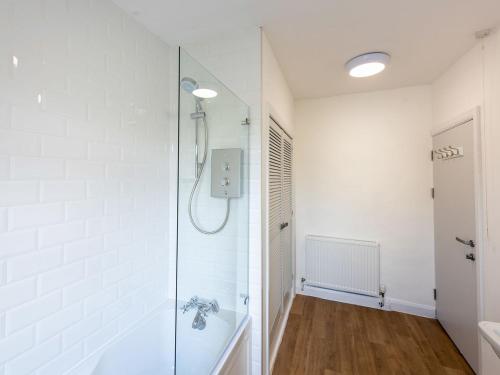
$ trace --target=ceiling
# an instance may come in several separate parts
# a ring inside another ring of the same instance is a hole
[[[261,25],[266,33],[294,96],[298,98],[326,97],[341,94],[376,90],[430,83],[475,44],[475,32],[500,24],[500,0],[272,0],[113,0],[120,6],[169,43],[180,44],[239,28]],[[386,71],[375,77],[359,79],[349,77],[344,68],[345,62],[356,55],[371,51],[386,51],[392,55],[392,62]]]

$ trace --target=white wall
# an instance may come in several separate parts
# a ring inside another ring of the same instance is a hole
[[[434,265],[433,220],[433,205],[430,193],[432,185],[432,164],[430,160],[431,140],[431,93],[429,85],[393,90],[309,100],[296,101],[295,124],[297,255],[297,282],[305,273],[304,256],[305,234],[316,234],[377,241],[381,243],[381,282],[386,285],[387,291],[386,297],[404,305],[415,304],[427,311],[433,311]]]
[[[484,316],[479,318],[500,322],[500,274],[498,270],[500,266],[500,152],[498,146],[500,138],[500,69],[500,32],[493,35],[479,43],[470,51],[460,59],[433,83],[433,114],[434,128],[438,129],[445,123],[452,121],[458,116],[472,109],[477,106],[481,106],[481,116],[484,133],[484,151],[487,205],[487,216],[488,236],[486,245],[483,251],[483,306]],[[481,354],[481,373],[485,375],[497,374],[500,367],[500,362],[486,342],[482,339]]]
[[[440,77],[432,84],[433,130],[437,130],[446,125],[455,118],[476,107],[483,104],[483,79],[482,46],[478,44],[453,65]]]
[[[487,198],[488,221],[489,231],[489,244],[484,257],[484,301],[485,319],[500,322],[500,275],[499,271],[500,263],[500,150],[498,146],[500,141],[500,31],[485,41],[485,126],[486,138]],[[485,375],[492,375],[498,372],[500,365],[500,361],[488,346],[483,351],[483,367]]]
[[[249,309],[252,320],[252,374],[261,374],[262,328],[261,311],[262,285],[261,224],[261,92],[261,63],[260,30],[256,28],[247,28],[206,40],[188,44],[183,46],[189,53],[238,96],[250,106],[251,123],[250,128],[250,220],[249,255],[249,288],[250,304]]]
[[[263,114],[271,115],[289,134],[293,135],[294,129],[294,99],[270,44],[264,32],[262,32],[262,86]]]
[[[487,204],[489,235],[489,243],[484,256],[484,319],[500,322],[500,191],[500,150],[498,146],[500,142],[500,34],[499,31],[484,42],[485,90],[485,113],[486,153],[487,185]],[[483,340],[482,363],[485,375],[492,375],[498,373],[500,366],[500,361],[494,354],[490,347],[486,345]]]
[[[53,1],[16,1],[1,1],[0,8],[0,375],[60,374],[103,346],[165,300],[168,259],[168,174],[169,48],[109,2],[101,0]],[[13,67],[13,55],[18,58],[18,68]]]

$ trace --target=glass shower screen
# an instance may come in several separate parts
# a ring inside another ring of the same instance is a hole
[[[176,374],[209,374],[217,364],[231,339],[248,313],[248,295],[249,161],[249,107],[200,64],[180,48],[179,62],[178,187],[177,287],[176,312]]]

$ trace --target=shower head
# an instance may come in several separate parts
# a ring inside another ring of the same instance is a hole
[[[197,82],[193,78],[187,77],[183,77],[180,82],[180,87],[190,94],[195,90],[199,88],[199,86]]]

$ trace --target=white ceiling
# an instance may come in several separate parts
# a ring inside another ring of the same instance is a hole
[[[339,94],[386,89],[432,82],[436,78],[459,57],[472,47],[475,41],[474,32],[500,24],[500,0],[277,0],[113,0],[120,6],[168,42],[174,44],[181,44],[203,37],[244,27],[262,25],[291,88],[293,95],[297,98],[330,96]],[[392,56],[392,63],[386,71],[372,78],[356,79],[348,77],[343,66],[347,60],[359,54],[370,51],[388,51]]]

